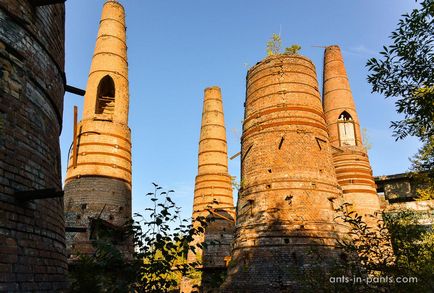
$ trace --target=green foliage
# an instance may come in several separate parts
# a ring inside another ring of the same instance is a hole
[[[81,256],[79,261],[75,266],[70,275],[72,287],[70,292],[172,292],[178,290],[182,277],[195,274],[196,268],[201,264],[197,262],[187,262],[186,258],[189,251],[194,253],[198,249],[206,247],[204,243],[192,244],[196,236],[203,233],[207,222],[203,217],[196,218],[194,228],[188,219],[180,219],[180,208],[175,205],[170,196],[173,190],[165,191],[159,186],[153,183],[155,188],[153,192],[146,194],[153,203],[153,207],[146,208],[144,215],[135,214],[137,220],[127,223],[125,227],[134,246],[134,251],[132,259],[120,252],[116,246],[106,238],[93,243],[96,250],[95,254],[91,256]]]
[[[372,86],[372,91],[384,94],[387,97],[397,97],[396,108],[398,113],[404,114],[404,119],[400,121],[394,121],[391,126],[394,130],[394,134],[397,139],[402,139],[409,135],[416,136],[421,139],[423,146],[412,160],[412,171],[422,172],[426,175],[425,186],[417,191],[421,199],[434,199],[434,65],[434,0],[422,0],[420,8],[414,10],[409,14],[404,14],[398,25],[397,29],[391,34],[392,45],[383,48],[381,59],[372,58],[366,63],[371,73],[367,78]]]
[[[135,265],[131,265],[115,246],[108,242],[102,241],[95,241],[96,252],[93,256],[85,255],[81,255],[79,262],[70,268],[70,277],[71,285],[70,292],[127,292],[128,290],[137,279],[137,275],[135,271]]]
[[[267,56],[276,55],[276,54],[280,54],[281,44],[281,38],[279,34],[273,33],[272,37],[271,38],[267,43],[266,48]]]
[[[392,45],[383,47],[381,59],[372,58],[367,62],[367,66],[371,72],[368,79],[372,86],[372,91],[383,94],[387,97],[397,97],[396,106],[397,112],[404,114],[404,120],[392,122],[394,133],[398,140],[410,135],[417,136],[424,140],[433,137],[434,133],[434,69],[433,65],[434,57],[434,0],[422,0],[420,9],[415,9],[409,14],[405,14],[398,24],[398,28],[391,34]]]
[[[272,37],[270,39],[267,43],[266,48],[267,56],[269,56],[281,54],[281,45],[282,43],[281,38],[279,34],[273,33]],[[293,46],[287,47],[286,46],[285,50],[284,54],[298,54],[302,47],[296,44],[291,45]]]
[[[338,209],[340,219],[349,226],[351,231],[352,241],[345,241],[340,244],[347,252],[357,254],[363,271],[369,276],[376,276],[396,280],[400,277],[416,277],[418,282],[408,283],[399,283],[393,282],[372,284],[371,290],[383,292],[432,292],[434,288],[434,233],[431,227],[422,225],[420,215],[412,211],[402,211],[382,214],[384,220],[378,219],[376,226],[370,228],[362,217],[353,212],[348,212],[345,204]]]
[[[350,253],[356,253],[358,256],[358,261],[368,274],[376,274],[382,268],[390,267],[394,262],[394,258],[393,249],[391,245],[389,232],[384,221],[373,216],[371,216],[378,224],[374,227],[370,227],[362,217],[353,211],[349,211],[347,202],[337,209],[338,217],[336,217],[349,226],[351,239],[341,241],[341,245]]]
[[[242,190],[245,184],[244,180],[243,179],[238,182],[236,179],[237,179],[236,176],[232,176],[231,179],[231,184],[233,188],[235,188],[239,193]]]
[[[297,53],[301,50],[301,46],[296,44],[291,45],[293,46],[287,47],[285,48],[285,52],[283,53],[288,54],[299,54]]]

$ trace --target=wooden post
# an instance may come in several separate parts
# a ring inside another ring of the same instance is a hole
[[[72,152],[73,160],[73,168],[76,168],[77,164],[77,113],[78,111],[77,106],[74,106],[74,117],[73,136],[73,154]]]

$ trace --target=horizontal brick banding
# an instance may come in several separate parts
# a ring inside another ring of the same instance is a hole
[[[366,193],[375,194],[376,196],[377,192],[375,190],[369,189],[344,189],[343,192],[344,194],[353,193]]]
[[[266,65],[268,64],[260,62],[262,63],[258,64],[249,69],[248,74],[248,78],[247,82],[248,84],[249,80],[253,80],[253,77],[263,71],[271,69],[269,68],[271,67]],[[314,76],[316,73],[314,69],[314,65],[311,60],[308,59],[301,56],[293,56],[293,57],[304,61],[310,64],[308,65],[301,63],[296,63],[296,66],[300,66],[305,68],[311,71]],[[284,60],[281,64],[281,66],[283,66],[290,64],[289,62],[285,63],[284,64]],[[275,66],[271,66],[272,69]],[[279,67],[281,67],[280,66],[276,66]]]
[[[130,145],[131,145],[131,141],[129,139],[122,136],[111,133],[103,132],[100,132],[96,133],[90,133],[82,134],[86,136],[97,135],[101,135],[113,137],[120,139],[126,142]]]
[[[215,140],[223,142],[226,144],[226,140],[225,139],[217,138],[213,138],[210,137],[202,139],[198,142],[200,143],[207,140]]]
[[[273,183],[284,183],[289,182],[293,183],[300,182],[307,182],[309,183],[314,182],[316,185],[316,183],[329,186],[335,188],[336,186],[337,185],[329,182],[328,182],[316,180],[312,179],[313,180],[305,179],[301,179],[303,178],[297,179],[277,178],[273,178]],[[256,181],[253,183],[249,184],[249,188],[250,188],[263,185],[265,184],[269,184],[271,182],[268,180],[263,180],[261,181]]]
[[[371,169],[352,168],[347,168],[343,169],[343,168],[341,169],[337,169],[336,172],[336,177],[337,175],[339,179],[341,175],[341,174],[348,173],[352,173],[356,174],[361,173],[368,174],[372,176],[372,172]]]
[[[227,165],[216,163],[208,163],[204,164],[199,164],[198,167],[200,168],[206,166],[215,166],[226,167],[227,169]]]
[[[216,150],[207,150],[205,151],[199,152],[199,155],[207,153],[219,153],[227,155],[227,152],[226,151]]]
[[[242,139],[244,139],[252,134],[256,132],[258,132],[264,129],[281,126],[309,126],[318,128],[326,132],[327,132],[327,128],[323,125],[322,124],[304,121],[298,121],[290,121],[278,122],[267,124],[263,124],[259,126],[255,127],[253,127],[247,131],[246,130],[243,134]]]
[[[112,55],[120,58],[125,62],[127,62],[126,58],[122,56],[119,54],[117,54],[113,52],[101,52],[101,51],[96,53],[92,56],[95,57],[99,55]]]
[[[244,121],[244,125],[252,119],[259,118],[264,115],[284,111],[296,111],[309,112],[317,115],[325,119],[325,117],[323,113],[317,110],[305,107],[291,106],[284,106],[282,107],[278,107],[268,108],[264,110],[259,112],[251,113]]]
[[[101,34],[103,35],[99,35],[97,38],[97,40],[101,38],[110,37],[114,38],[118,40],[124,44],[126,47],[126,42],[122,39],[116,36],[108,34]],[[123,59],[125,59],[124,57]]]
[[[210,127],[220,127],[225,129],[225,126],[223,125],[218,124],[214,124],[206,123],[208,124],[203,124],[201,128]]]
[[[330,135],[330,141],[332,145],[339,148],[340,152],[338,151],[333,153],[333,159],[339,184],[341,185],[344,197],[344,201],[351,204],[351,210],[360,215],[375,214],[380,208],[379,202],[369,160],[361,139],[360,123],[357,114],[342,56],[339,47],[336,46],[326,47],[324,58],[324,69],[323,104]],[[339,117],[344,111],[349,115],[354,126],[354,130],[355,146],[349,146],[341,145],[339,127]],[[364,219],[368,225],[376,225],[376,220],[369,217]]]
[[[305,187],[292,187],[292,185],[289,189],[288,187],[282,188],[268,188],[263,190],[253,191],[249,191],[248,195],[262,193],[267,193],[273,191],[288,191],[289,194],[291,190],[299,190],[320,192],[336,194],[338,195],[341,194],[337,189],[335,190],[326,189],[314,188],[308,189]],[[246,195],[242,195],[243,198],[247,196]]]
[[[229,174],[227,173],[221,173],[212,172],[208,173],[202,173],[197,175],[196,178],[198,178],[208,176],[217,176],[222,177],[229,178],[229,182],[231,182],[230,178],[231,178]]]
[[[81,152],[77,154],[82,156],[91,155],[100,155],[111,156],[119,158],[124,160],[130,163],[131,165],[131,159],[118,154],[106,152]]]
[[[369,162],[365,162],[353,161],[352,163],[347,161],[348,162],[343,163],[335,164],[336,172],[340,172],[341,169],[345,170],[349,168],[347,167],[350,167],[362,169],[367,169],[370,171],[371,171]]]
[[[291,284],[297,282],[294,275],[278,273],[289,272],[299,267],[289,256],[296,248],[306,267],[318,266],[318,261],[307,258],[309,247],[317,245],[320,249],[338,251],[337,242],[340,234],[334,223],[335,213],[332,200],[343,197],[339,189],[334,169],[326,124],[319,95],[315,69],[312,63],[297,55],[283,54],[268,57],[249,70],[247,80],[245,119],[242,138],[241,182],[242,187],[238,200],[237,226],[232,257],[233,266],[228,268],[228,277],[224,284],[224,292],[236,292],[240,289],[250,292],[268,292],[272,283]],[[303,222],[311,234],[307,235],[296,234],[293,218]],[[285,285],[280,291],[291,292],[289,286]],[[335,256],[330,253],[326,255],[332,260]],[[291,242],[283,243],[285,238]],[[261,95],[268,98],[257,97]]]
[[[80,175],[79,178],[93,178],[98,177],[112,179],[121,181],[126,183],[130,185],[131,185],[131,182],[122,178],[114,177],[115,176],[101,175],[96,176],[94,175]],[[74,179],[74,180],[77,179],[77,176],[72,176],[74,177],[68,178],[65,180],[65,184]]]
[[[88,142],[90,143],[82,143],[78,144],[78,149],[81,146],[105,146],[112,147],[118,149],[119,149],[128,153],[131,154],[131,150],[117,145],[116,144],[104,143],[92,142]]]
[[[194,191],[197,191],[205,189],[211,189],[209,190],[216,189],[225,189],[231,192],[231,194],[233,189],[230,187],[214,186],[207,186],[205,187],[199,187],[194,189]],[[198,182],[195,183],[198,184]],[[225,183],[227,183],[226,181]]]
[[[124,168],[115,164],[106,163],[94,162],[88,162],[86,163],[77,163],[77,166],[82,166],[86,165],[95,166],[105,166],[120,169],[125,171],[126,172],[131,172],[131,170],[126,168]],[[97,175],[99,174],[95,174],[93,175]],[[68,169],[70,169],[69,167]]]
[[[199,195],[194,196],[194,199],[201,198],[204,196],[207,197],[219,198],[220,197],[228,198],[232,200],[233,196],[232,197],[232,193],[228,194],[222,194],[210,193],[208,194],[204,194],[203,196],[199,194]],[[194,206],[199,205],[208,204],[212,204],[213,200],[209,201],[211,202],[203,203],[195,203]]]
[[[127,77],[124,75],[116,71],[110,70],[92,70],[89,74],[89,75],[87,76],[92,77],[90,76],[96,73],[101,73],[105,74],[107,73],[111,73],[118,76],[122,77],[124,80],[128,81],[128,77]]]
[[[345,75],[337,75],[330,77],[324,80],[324,84],[325,83],[333,79],[342,78],[346,79],[347,81],[348,79],[349,78]]]
[[[272,83],[262,87],[260,87],[249,93],[251,97],[253,95],[257,92],[261,90],[265,89],[269,87],[285,85],[297,85],[308,86],[310,87],[316,91],[318,91],[318,89],[310,86],[307,84],[302,83],[298,82],[280,82],[276,83]],[[312,93],[313,92],[306,91],[286,90],[281,90],[270,94],[271,95],[288,94],[294,93],[298,94],[301,93],[305,94],[310,95],[317,99],[319,98],[319,96]],[[256,97],[255,99],[250,98],[246,100],[246,105],[251,104],[260,99],[270,95],[261,95],[263,96]],[[310,76],[311,75],[305,74],[306,75]]]
[[[347,185],[351,185],[358,184],[367,185],[375,188],[376,186],[373,180],[353,179],[348,179],[350,180],[344,179],[346,180],[339,180],[338,178],[338,183],[342,186]],[[358,178],[358,177],[359,176],[355,177]]]
[[[345,179],[360,178],[371,179],[373,178],[371,174],[369,172],[369,175],[358,174],[354,174],[348,175],[337,174],[337,178],[338,180]]]
[[[125,30],[126,28],[125,24],[116,19],[112,18],[105,18],[100,20],[100,24],[106,21],[112,21],[116,22],[121,25]],[[107,1],[109,2],[116,3],[115,1]]]

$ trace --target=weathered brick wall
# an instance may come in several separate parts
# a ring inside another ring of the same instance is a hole
[[[65,219],[67,227],[80,227],[87,228],[87,232],[70,232],[66,233],[67,247],[67,252],[69,260],[73,260],[77,257],[77,252],[86,253],[92,253],[94,249],[90,240],[89,218],[99,218],[117,226],[123,226],[131,217],[131,188],[126,182],[112,178],[98,177],[83,177],[78,179],[72,180],[65,185],[65,193],[70,195],[65,201]]]
[[[61,189],[59,136],[61,131],[64,87],[64,4],[34,7],[28,1],[0,0],[0,292],[27,291],[47,292],[60,291],[66,288],[66,277],[67,265],[66,260],[63,209],[63,198],[33,200],[23,203],[17,202],[14,192],[52,188]]]
[[[86,233],[67,232],[67,244],[69,260],[74,261],[77,252],[88,253],[93,252],[90,236],[93,223],[89,218],[97,218],[101,212],[100,219],[105,220],[104,224],[116,229],[124,224],[131,216],[131,183],[132,177],[131,170],[132,166],[131,155],[131,132],[128,126],[129,98],[129,91],[126,34],[125,13],[123,6],[119,2],[107,0],[104,4],[84,99],[83,116],[77,128],[76,138],[76,154],[72,151],[69,160],[65,183],[65,213],[67,220],[67,227],[75,227],[87,229]],[[113,95],[111,110],[106,113],[96,106],[101,104],[102,98],[101,89],[107,90],[103,80],[111,80],[108,92]],[[126,252],[131,250],[131,242],[127,241],[119,247]]]
[[[339,46],[330,46],[325,49],[324,58],[324,78],[323,105],[327,124],[330,136],[330,142],[333,147],[333,156],[334,164],[339,185],[342,187],[345,202],[350,203],[352,209],[359,215],[364,216],[366,221],[371,224],[375,224],[377,220],[366,215],[374,215],[380,211],[380,203],[378,198],[367,151],[363,145],[360,128],[360,124],[341,52]],[[340,141],[339,118],[345,110],[351,117],[351,121],[354,125],[355,141],[355,145],[347,145]]]
[[[188,260],[192,262],[198,258],[202,261],[203,269],[201,285],[205,293],[211,288],[210,279],[226,271],[225,258],[230,256],[235,222],[235,212],[232,193],[231,178],[228,172],[228,163],[226,133],[224,121],[223,102],[220,87],[214,86],[205,88],[199,145],[198,162],[198,175],[196,175],[193,208],[193,220],[199,216],[205,217],[210,220],[209,224],[205,229],[205,233],[196,237],[195,242],[204,242],[208,245],[202,250],[197,249],[194,253],[189,251]],[[184,282],[181,292],[191,292],[191,288]]]
[[[336,240],[342,236],[343,227],[334,223],[335,214],[333,205],[341,198],[334,169],[326,124],[319,94],[315,68],[310,60],[302,56],[285,54],[268,57],[249,70],[247,77],[245,113],[243,128],[241,160],[241,191],[238,199],[236,231],[231,265],[223,288],[225,292],[296,292],[302,284],[302,279],[296,275],[303,268],[311,269],[320,266],[325,269],[338,258],[339,251],[336,247]],[[318,251],[319,254],[308,254],[311,249]],[[325,259],[320,263],[317,258],[320,254]]]

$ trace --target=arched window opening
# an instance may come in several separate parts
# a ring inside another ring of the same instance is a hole
[[[354,122],[351,116],[348,112],[344,111],[339,115],[338,122],[338,130],[339,134],[340,146],[354,146],[356,145],[356,141],[355,130]]]
[[[96,108],[95,113],[98,114],[109,115],[109,116],[113,115],[114,111],[115,101],[115,87],[113,79],[107,74],[100,82],[98,86],[97,93]]]

